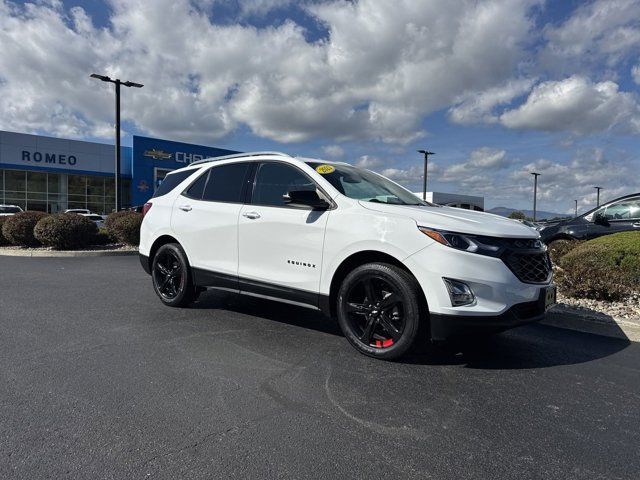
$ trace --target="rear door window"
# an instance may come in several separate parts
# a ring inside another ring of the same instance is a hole
[[[213,167],[209,172],[209,176],[204,191],[202,199],[209,201],[232,203],[244,203],[244,191],[247,181],[247,175],[251,166],[251,162],[242,162]]]

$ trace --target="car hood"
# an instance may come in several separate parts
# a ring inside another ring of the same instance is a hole
[[[361,201],[359,203],[366,209],[379,212],[410,217],[420,226],[460,233],[498,237],[525,238],[539,238],[539,232],[515,220],[492,214],[450,207],[437,206],[390,205]]]

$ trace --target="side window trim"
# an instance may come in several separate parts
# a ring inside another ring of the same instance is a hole
[[[253,200],[257,182],[258,172],[261,166],[265,164],[275,164],[284,165],[297,170],[300,174],[308,179],[322,194],[331,205],[330,210],[336,207],[335,203],[333,200],[318,183],[305,172],[297,166],[289,163],[275,160],[264,160],[266,161],[253,162],[255,165],[252,172],[251,182],[251,186],[249,189],[249,194],[247,195],[246,204],[257,206],[276,208],[281,208],[303,210],[313,210],[309,207],[286,205],[271,205],[254,203]]]

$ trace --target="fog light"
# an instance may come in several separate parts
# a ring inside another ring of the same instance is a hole
[[[447,287],[451,302],[453,307],[468,305],[474,303],[475,300],[475,296],[469,286],[463,282],[457,280],[446,278],[442,278]]]

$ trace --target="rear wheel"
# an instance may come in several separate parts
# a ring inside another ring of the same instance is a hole
[[[154,256],[152,264],[152,278],[154,289],[156,293],[164,304],[173,307],[183,307],[188,305],[194,301],[196,297],[190,268],[185,254],[181,247],[177,244],[172,243],[161,246]]]
[[[409,350],[417,339],[423,310],[420,303],[419,287],[413,277],[405,271],[393,265],[386,264],[370,263],[358,267],[346,276],[339,290],[337,302],[338,320],[347,340],[360,352],[373,357],[384,359],[394,359],[400,357]]]

